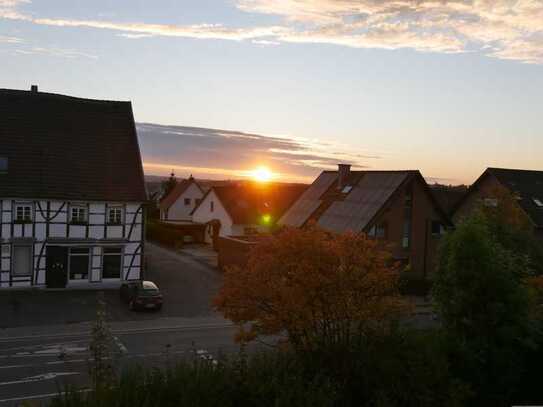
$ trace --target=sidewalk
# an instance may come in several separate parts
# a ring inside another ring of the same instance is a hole
[[[203,244],[188,244],[179,249],[175,251],[180,254],[187,255],[198,261],[215,268],[219,267],[218,266],[218,254],[213,249],[211,245]]]

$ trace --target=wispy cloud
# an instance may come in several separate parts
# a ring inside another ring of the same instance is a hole
[[[0,35],[0,43],[16,44],[20,44],[24,42],[24,40],[20,38],[15,37],[7,36]]]
[[[15,52],[19,54],[28,55],[45,55],[57,57],[68,58],[78,58],[82,57],[92,59],[97,59],[99,58],[95,55],[90,54],[71,49],[54,48],[46,47],[30,47],[22,49],[16,49]]]
[[[299,43],[321,43],[360,48],[374,48],[393,49],[408,48],[426,52],[456,53],[476,51],[496,58],[516,60],[528,63],[543,63],[543,0],[307,0],[235,0],[236,6],[244,12],[275,15],[284,19],[281,25],[236,28],[215,24],[178,25],[137,22],[132,23],[109,21],[45,18],[35,18],[19,11],[19,7],[29,0],[0,0],[0,17],[23,20],[43,25],[62,27],[81,27],[119,31],[123,37],[134,39],[150,36],[160,36],[243,41],[248,40],[258,45],[275,45],[282,42]]]
[[[163,174],[174,168],[200,176],[223,176],[242,177],[249,170],[259,165],[268,165],[284,179],[309,181],[322,170],[336,168],[338,162],[350,163],[356,168],[372,167],[380,157],[374,154],[363,155],[350,152],[347,148],[313,141],[277,136],[269,136],[233,131],[177,126],[164,126],[152,124],[138,124],[137,128],[144,161],[146,169],[152,173]]]

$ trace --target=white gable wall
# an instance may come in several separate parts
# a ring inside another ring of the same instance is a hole
[[[200,189],[195,183],[191,183],[191,184],[183,193],[174,203],[168,210],[167,216],[167,220],[192,220],[191,213],[196,206],[196,199],[201,199],[204,195]],[[190,205],[185,205],[185,199],[190,199]],[[166,219],[165,214],[161,214],[161,219]]]
[[[221,226],[219,236],[226,236],[233,235],[233,222],[226,210],[213,190],[205,197],[205,198],[201,205],[196,210],[193,215],[192,220],[195,222],[204,224],[213,220],[220,220]],[[211,237],[206,234],[206,241],[209,242]],[[211,202],[213,202],[214,210],[211,212]]]

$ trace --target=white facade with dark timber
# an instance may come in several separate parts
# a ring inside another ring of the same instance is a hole
[[[142,273],[144,247],[145,193],[140,155],[130,103],[87,100],[58,95],[0,89],[0,116],[6,112],[10,121],[0,120],[0,160],[5,163],[0,169],[0,288],[43,287],[55,288],[72,287],[88,288],[120,285],[121,281],[140,280]],[[23,113],[41,111],[36,115],[31,115],[33,122],[29,124]],[[41,161],[36,161],[35,156],[42,156]]]

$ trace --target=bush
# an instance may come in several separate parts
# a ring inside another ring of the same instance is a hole
[[[311,378],[303,377],[298,361],[289,353],[269,352],[255,355],[247,360],[242,356],[221,362],[217,366],[206,361],[182,362],[169,369],[147,369],[136,367],[124,372],[115,386],[101,389],[98,393],[82,392],[72,389],[52,401],[51,407],[91,407],[114,406],[118,407],[217,406],[225,407],[264,406],[276,407],[285,406],[332,406],[336,393],[329,381],[316,375]]]

